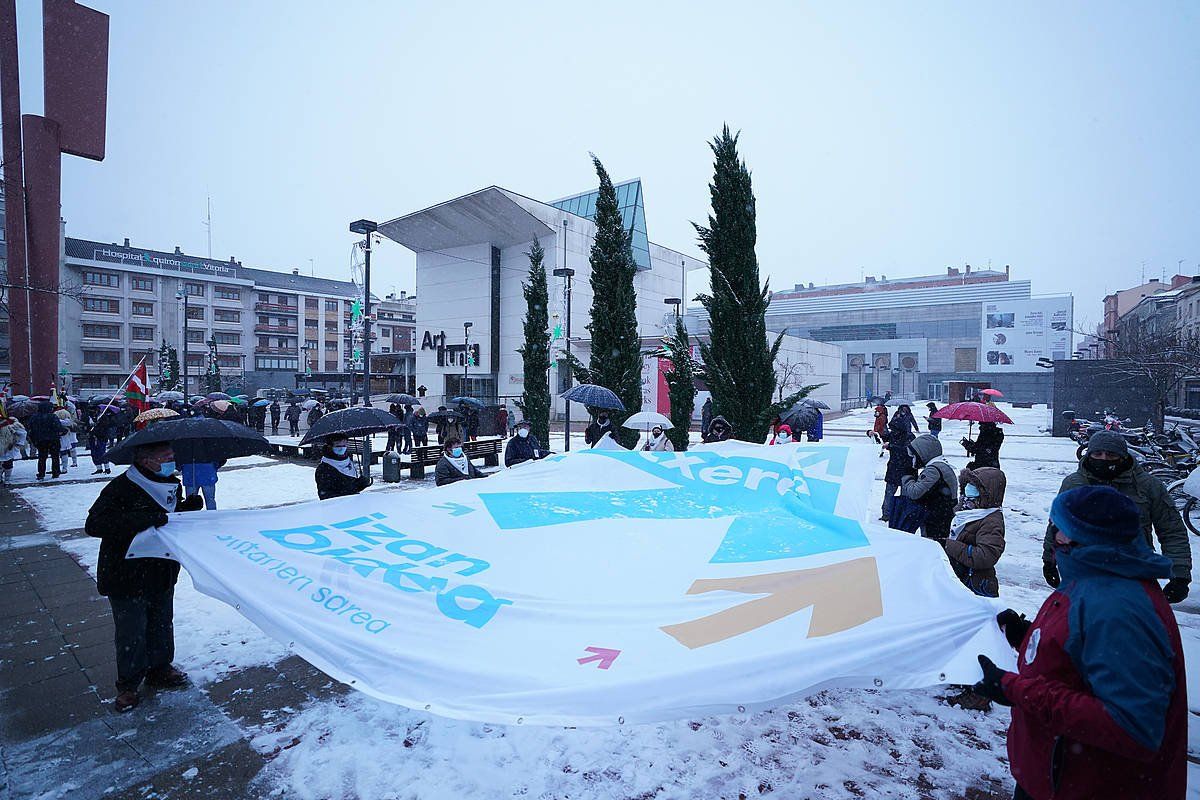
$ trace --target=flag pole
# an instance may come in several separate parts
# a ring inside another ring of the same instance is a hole
[[[105,413],[109,410],[119,394],[124,392],[133,376],[143,364],[146,358],[145,354],[138,363],[117,390],[101,412],[96,418],[96,421],[103,417]]]

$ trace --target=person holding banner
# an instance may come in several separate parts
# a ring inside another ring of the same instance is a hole
[[[174,654],[173,625],[173,594],[180,567],[176,561],[158,558],[127,558],[128,547],[139,532],[169,524],[168,512],[199,510],[199,498],[184,500],[180,481],[175,475],[174,451],[170,443],[154,443],[137,449],[133,465],[103,488],[87,514],[85,533],[101,540],[97,573],[97,591],[109,599],[114,620],[117,672],[115,710],[125,713],[139,704],[138,687],[143,684],[160,690],[186,686],[188,676],[171,665]]]
[[[901,494],[910,500],[917,501],[924,509],[924,519],[920,527],[922,536],[942,541],[948,538],[958,494],[958,479],[954,468],[943,458],[941,445],[938,439],[928,434],[924,434],[915,438],[908,446],[914,468],[921,471],[917,476],[906,475],[902,478]]]
[[[539,440],[531,434],[531,423],[527,420],[522,420],[516,424],[516,435],[507,443],[504,453],[504,462],[506,467],[511,467],[517,464],[540,459],[550,454],[550,451],[541,449]]]
[[[435,468],[435,486],[441,486],[451,484],[463,480],[481,478],[485,477],[470,460],[463,450],[461,440],[455,436],[449,436],[443,446],[443,454]]]
[[[344,435],[335,435],[328,438],[322,452],[322,457],[315,471],[315,479],[318,496],[321,500],[357,494],[371,484],[371,479],[360,475],[349,453],[348,440]]]
[[[1032,623],[1010,609],[996,617],[1010,644],[1018,651],[1017,672],[1005,672],[984,655],[977,656],[984,676],[972,690],[1013,709],[1007,740],[1010,769],[1016,781],[1015,800],[1120,798],[1124,800],[1183,800],[1187,791],[1188,710],[1184,654],[1176,619],[1157,580],[1171,576],[1172,561],[1153,552],[1141,534],[1140,510],[1134,501],[1110,486],[1087,486],[1068,490],[1055,498],[1049,514],[1055,529],[1055,556],[1063,584],[1047,598]]]

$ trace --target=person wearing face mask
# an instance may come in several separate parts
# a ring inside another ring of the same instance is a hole
[[[915,438],[908,446],[915,470],[921,470],[916,477],[910,474],[901,477],[901,495],[924,507],[924,519],[920,526],[922,536],[939,540],[948,539],[957,496],[957,476],[953,468],[943,457],[940,442],[926,433]]]
[[[348,440],[343,436],[332,436],[327,439],[322,452],[322,457],[315,471],[315,479],[318,495],[321,500],[357,494],[371,484],[371,479],[360,475],[349,453]]]
[[[1144,540],[1142,513],[1133,499],[1108,485],[1088,485],[1066,490],[1054,499],[1050,511],[1055,543],[1054,557],[1063,580],[1031,622],[1010,608],[997,615],[997,623],[1018,655],[1016,672],[1006,672],[984,655],[977,656],[984,676],[972,690],[1012,709],[1006,744],[1010,770],[1016,782],[1015,800],[1051,798],[1058,800],[1184,800],[1188,779],[1188,702],[1183,649],[1177,621],[1157,581],[1173,573],[1172,561],[1153,552]]]
[[[665,430],[660,425],[656,425],[650,430],[650,435],[641,450],[653,452],[673,452],[675,449],[673,444],[666,434]]]
[[[171,665],[174,654],[173,625],[173,594],[180,567],[177,561],[158,558],[126,558],[127,549],[137,533],[168,524],[170,512],[200,510],[200,496],[184,499],[183,488],[175,473],[175,456],[169,441],[138,447],[132,466],[105,485],[89,510],[85,524],[86,535],[101,539],[96,577],[98,593],[109,598],[114,622],[117,672],[115,710],[126,713],[139,704],[138,688],[143,684],[158,689],[176,688],[187,684],[187,676]]]
[[[610,434],[615,441],[617,438],[613,424],[607,411],[601,411],[597,416],[594,421],[589,424],[585,430],[585,443],[593,447],[602,439],[605,434]]]
[[[770,445],[783,444],[787,444],[793,442],[791,426],[787,424],[781,424],[778,427],[774,436],[769,443]]]
[[[441,486],[454,483],[462,480],[486,477],[471,462],[463,449],[461,440],[451,435],[445,442],[443,446],[443,453],[435,468],[435,486]]]
[[[1162,554],[1173,562],[1171,578],[1163,590],[1169,602],[1177,604],[1188,597],[1191,574],[1191,551],[1186,528],[1164,485],[1135,462],[1129,452],[1126,440],[1119,432],[1099,431],[1090,436],[1086,453],[1077,470],[1063,480],[1059,493],[1083,486],[1096,485],[1110,486],[1131,499],[1139,507],[1142,536],[1151,547],[1156,536]],[[1046,530],[1043,545],[1043,573],[1048,585],[1055,589],[1061,581],[1054,558],[1054,542],[1055,526],[1052,519]]]
[[[516,434],[506,445],[504,455],[504,462],[506,467],[511,467],[517,464],[542,458],[549,455],[549,451],[541,449],[539,441],[532,435],[529,421],[523,420],[516,425]]]
[[[715,443],[729,440],[733,434],[733,430],[731,425],[723,415],[717,415],[711,422],[707,433],[702,436],[702,443]]]
[[[989,597],[998,597],[998,582],[995,566],[1005,549],[1005,523],[1002,508],[1007,478],[1000,469],[984,467],[975,470],[965,469],[958,476],[962,494],[951,522],[949,538],[942,543],[957,577],[976,594]]]

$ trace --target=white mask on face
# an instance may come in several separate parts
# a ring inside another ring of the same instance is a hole
[[[529,433],[529,429],[523,427],[518,429],[517,434],[523,438],[528,437]]]
[[[791,435],[785,432],[782,432],[778,435],[777,440],[782,443],[789,443],[791,440]]]

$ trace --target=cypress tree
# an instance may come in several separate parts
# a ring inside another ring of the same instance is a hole
[[[714,156],[714,177],[710,187],[712,210],[706,227],[696,225],[700,246],[709,258],[711,293],[697,297],[710,316],[710,342],[701,344],[704,378],[713,396],[715,414],[724,415],[733,427],[735,439],[756,442],[763,441],[771,421],[779,410],[797,401],[800,392],[773,403],[776,382],[774,361],[782,342],[782,333],[768,345],[764,315],[769,303],[769,285],[761,285],[756,254],[756,211],[750,173],[737,154],[737,137],[725,125],[721,134],[710,143]]]
[[[598,384],[613,391],[625,406],[626,412],[613,412],[611,416],[624,446],[634,447],[638,432],[620,428],[620,424],[629,415],[640,411],[642,403],[641,384],[642,358],[636,313],[636,294],[634,286],[636,267],[631,248],[631,238],[622,221],[613,184],[602,163],[592,155],[599,180],[599,191],[594,220],[597,228],[590,255],[592,302],[588,329],[591,335],[590,360],[587,371],[575,370],[582,381]]]
[[[690,338],[681,317],[676,317],[674,333],[664,338],[664,354],[671,364],[671,369],[663,375],[668,387],[670,407],[670,419],[673,426],[667,433],[677,452],[686,450],[689,443],[689,431],[695,404],[696,389],[694,383],[695,367],[691,352]]]
[[[172,387],[170,387],[186,393],[186,387],[183,386],[183,377],[181,371],[177,348],[174,346],[168,345],[169,356],[168,360],[170,372]]]
[[[550,359],[548,323],[548,297],[547,278],[543,262],[544,249],[536,238],[527,254],[530,262],[528,282],[522,285],[527,307],[524,323],[524,344],[518,350],[522,357],[524,389],[520,405],[531,427],[531,433],[543,447],[548,447],[550,406],[549,377]]]

